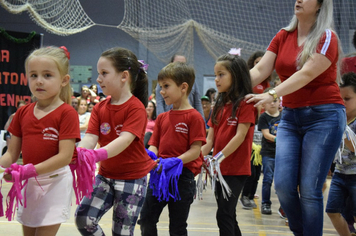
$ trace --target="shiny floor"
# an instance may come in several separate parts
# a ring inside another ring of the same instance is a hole
[[[243,210],[240,201],[237,207],[237,218],[241,231],[244,236],[262,236],[293,235],[285,224],[285,220],[281,219],[278,213],[279,203],[276,195],[272,192],[272,215],[262,215],[260,212],[260,198],[254,200],[259,208],[252,210]],[[215,218],[216,204],[211,190],[207,189],[203,194],[203,200],[195,200],[191,207],[190,215],[188,221],[188,234],[191,236],[214,236],[218,235],[218,229]],[[16,220],[8,222],[6,218],[0,217],[0,235],[13,236],[18,236],[22,235],[22,227]],[[66,223],[62,224],[57,235],[60,236],[80,236],[74,224],[74,213],[76,206],[73,205],[71,217]],[[158,235],[163,236],[168,236],[168,213],[166,208],[162,213],[158,227]],[[99,223],[107,235],[111,235],[111,219],[112,211],[109,211]],[[324,214],[324,235],[337,235],[328,217]],[[11,186],[10,184],[3,181],[2,192],[4,198],[3,205],[6,210],[5,198]],[[261,195],[262,176],[258,187],[257,194]],[[136,226],[135,235],[140,235],[140,231],[139,226]],[[324,203],[329,189],[329,188],[327,188],[324,194]],[[330,179],[328,179],[326,184],[330,185]],[[76,203],[73,196],[73,204]]]

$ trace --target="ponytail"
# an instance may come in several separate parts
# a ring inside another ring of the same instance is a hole
[[[131,88],[132,94],[136,97],[142,102],[145,107],[147,107],[148,101],[148,80],[146,72],[144,70],[140,69],[139,74],[138,72],[137,77],[135,81],[136,82],[131,82]]]
[[[117,48],[112,48],[102,53],[101,57],[104,57],[112,61],[114,67],[117,72],[122,72],[126,70],[129,72],[131,79],[130,90],[131,88],[131,93],[141,101],[146,108],[148,101],[148,80],[146,72],[146,67],[143,62],[137,60],[136,55],[131,51],[127,49],[123,48],[115,47]]]

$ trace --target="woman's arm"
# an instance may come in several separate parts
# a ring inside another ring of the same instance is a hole
[[[277,55],[274,53],[270,51],[266,51],[266,52],[258,63],[250,70],[250,74],[252,83],[252,87],[254,87],[262,82],[270,76],[274,69],[275,63],[275,62]]]
[[[69,164],[71,162],[74,150],[75,144],[75,139],[67,139],[63,140],[59,140],[59,153],[46,160],[36,165],[35,166],[37,174],[41,175],[49,172],[54,171]]]
[[[21,150],[22,140],[21,138],[14,135],[11,136],[11,141],[6,152],[0,159],[0,165],[7,168],[8,166],[9,168],[11,164],[16,162],[18,160]]]
[[[206,143],[205,145],[201,147],[201,149],[203,156],[205,156],[209,154],[213,147],[214,139],[214,130],[211,126],[209,129],[208,135],[206,139]]]
[[[251,125],[251,123],[239,123],[237,127],[237,131],[235,135],[221,151],[224,155],[226,157],[227,157],[235,151],[236,151],[238,147],[242,144],[245,139],[247,133]]]
[[[307,61],[301,69],[293,74],[293,75],[276,87],[275,88],[276,94],[279,96],[284,96],[292,93],[298,90],[306,85],[325,71],[331,66],[331,61],[327,57],[323,55],[318,53],[314,53],[312,57],[307,60]],[[262,104],[273,101],[273,97],[267,93],[262,93],[264,94],[254,95],[250,94],[246,95],[247,103],[256,102],[255,107]],[[260,63],[256,64],[259,65]]]

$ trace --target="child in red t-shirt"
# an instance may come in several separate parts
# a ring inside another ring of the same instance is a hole
[[[251,155],[256,111],[253,104],[247,104],[244,100],[244,96],[252,92],[251,82],[248,68],[246,62],[240,57],[236,55],[227,54],[218,58],[214,68],[216,86],[219,93],[213,111],[213,113],[208,123],[210,127],[207,139],[207,143],[202,148],[203,155],[207,155],[213,147],[214,160],[220,162],[220,169],[224,179],[231,189],[231,195],[225,200],[223,190],[220,184],[216,184],[215,194],[218,207],[216,216],[220,234],[221,236],[230,235],[241,235],[236,218],[236,207],[240,193],[248,176],[251,175],[250,161]]]
[[[27,58],[25,62],[25,68],[30,90],[35,98],[35,102],[21,107],[16,113],[8,130],[12,135],[8,150],[0,159],[0,165],[7,168],[5,172],[4,179],[13,181],[15,186],[21,185],[24,180],[25,186],[22,193],[25,199],[18,206],[17,219],[23,226],[23,235],[56,235],[61,223],[65,222],[69,217],[71,203],[73,178],[69,167],[76,141],[80,141],[79,121],[77,113],[71,105],[71,91],[69,71],[69,53],[65,47],[44,47],[33,51]],[[16,165],[19,155],[21,151],[24,165]],[[12,210],[8,208],[7,214]],[[11,217],[11,213],[7,217]]]
[[[183,163],[183,169],[178,182],[178,186],[180,201],[169,197],[169,201],[159,201],[153,194],[153,190],[149,187],[140,217],[141,232],[143,236],[148,235],[157,235],[157,229],[156,225],[163,209],[168,203],[170,220],[169,229],[170,235],[187,235],[187,219],[189,214],[190,206],[193,201],[196,189],[196,184],[194,178],[200,171],[202,163],[203,157],[200,150],[206,139],[205,123],[201,114],[190,105],[188,97],[194,83],[195,77],[194,69],[186,64],[179,62],[175,62],[169,64],[160,71],[158,75],[158,83],[161,88],[160,92],[167,105],[173,105],[172,110],[162,113],[157,117],[153,134],[149,142],[149,150],[154,152],[158,157],[167,158],[179,158]]]
[[[91,198],[85,196],[76,210],[76,225],[81,235],[105,235],[98,223],[104,214],[114,205],[112,233],[116,235],[133,235],[136,222],[145,198],[147,183],[147,174],[156,164],[146,153],[143,142],[147,121],[146,108],[148,95],[147,84],[146,66],[142,61],[138,61],[135,55],[129,50],[122,48],[112,48],[102,53],[97,64],[98,76],[97,80],[105,95],[110,95],[110,97],[94,106],[86,133],[82,140],[78,145],[78,158],[81,153],[94,157],[96,162],[100,162],[99,172],[96,176]],[[101,148],[94,150],[98,142]]]

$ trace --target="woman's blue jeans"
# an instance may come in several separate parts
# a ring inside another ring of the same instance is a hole
[[[323,229],[323,202],[322,187],[333,160],[341,142],[342,136],[346,126],[346,117],[344,105],[334,104],[324,104],[315,106],[303,107],[294,109],[284,108],[278,128],[275,169],[275,187],[280,203],[288,218],[289,222],[289,226],[295,235],[312,236],[321,236]]]

